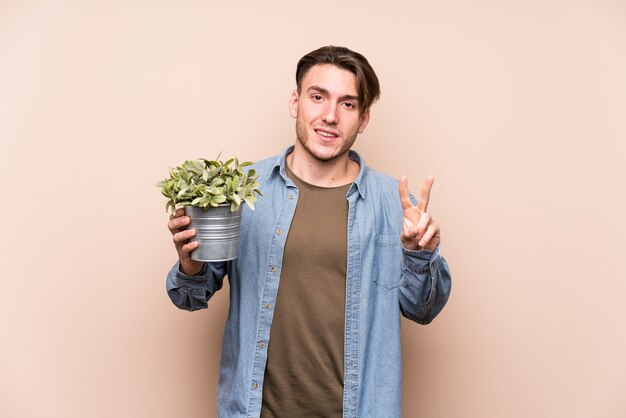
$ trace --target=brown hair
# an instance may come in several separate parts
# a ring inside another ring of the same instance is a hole
[[[347,48],[329,45],[322,47],[307,54],[300,59],[297,65],[296,75],[297,89],[299,95],[301,90],[302,81],[307,71],[315,65],[330,64],[351,72],[355,75],[356,79],[359,98],[359,106],[360,114],[363,115],[380,96],[380,87],[378,79],[372,67],[364,56]]]

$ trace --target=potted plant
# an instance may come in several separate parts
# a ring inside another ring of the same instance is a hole
[[[161,189],[161,193],[168,199],[165,203],[165,210],[175,212],[177,208],[184,207],[185,213],[191,220],[189,228],[196,228],[196,236],[191,240],[199,241],[199,245],[191,254],[192,259],[200,261],[224,261],[236,259],[241,217],[242,203],[245,203],[252,211],[258,195],[262,196],[254,169],[244,170],[251,162],[240,163],[236,157],[226,161],[199,159],[186,161],[180,166],[169,169],[169,177],[155,184]]]

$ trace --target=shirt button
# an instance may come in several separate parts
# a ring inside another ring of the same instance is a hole
[[[259,348],[263,349],[265,346],[264,342],[260,342],[259,344]]]
[[[254,384],[253,382],[253,386],[252,384],[253,389],[257,389],[259,388],[259,384],[255,382]]]
[[[277,269],[275,265],[274,267],[273,264],[270,268],[271,273],[272,272],[276,272]]]
[[[264,305],[266,309],[270,309],[271,306],[270,303],[267,303]]]
[[[295,195],[292,193],[290,193],[288,197],[290,198],[288,199],[294,199]]]
[[[283,232],[282,229],[278,229],[276,232],[277,235],[282,235]]]

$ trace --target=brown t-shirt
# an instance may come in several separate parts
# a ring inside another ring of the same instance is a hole
[[[288,175],[299,189],[298,203],[286,241],[279,287],[268,347],[268,357],[264,379],[261,418],[331,417],[338,418],[342,417],[346,264],[347,266],[347,227],[348,205],[346,197],[350,184],[334,188],[322,188],[305,183],[288,170]]]

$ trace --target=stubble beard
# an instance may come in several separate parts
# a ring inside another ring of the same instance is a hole
[[[326,163],[337,159],[348,153],[355,141],[359,132],[355,132],[344,141],[338,151],[328,155],[321,155],[314,150],[309,140],[308,135],[307,128],[298,117],[296,121],[296,131],[297,139],[307,153],[317,161]]]

